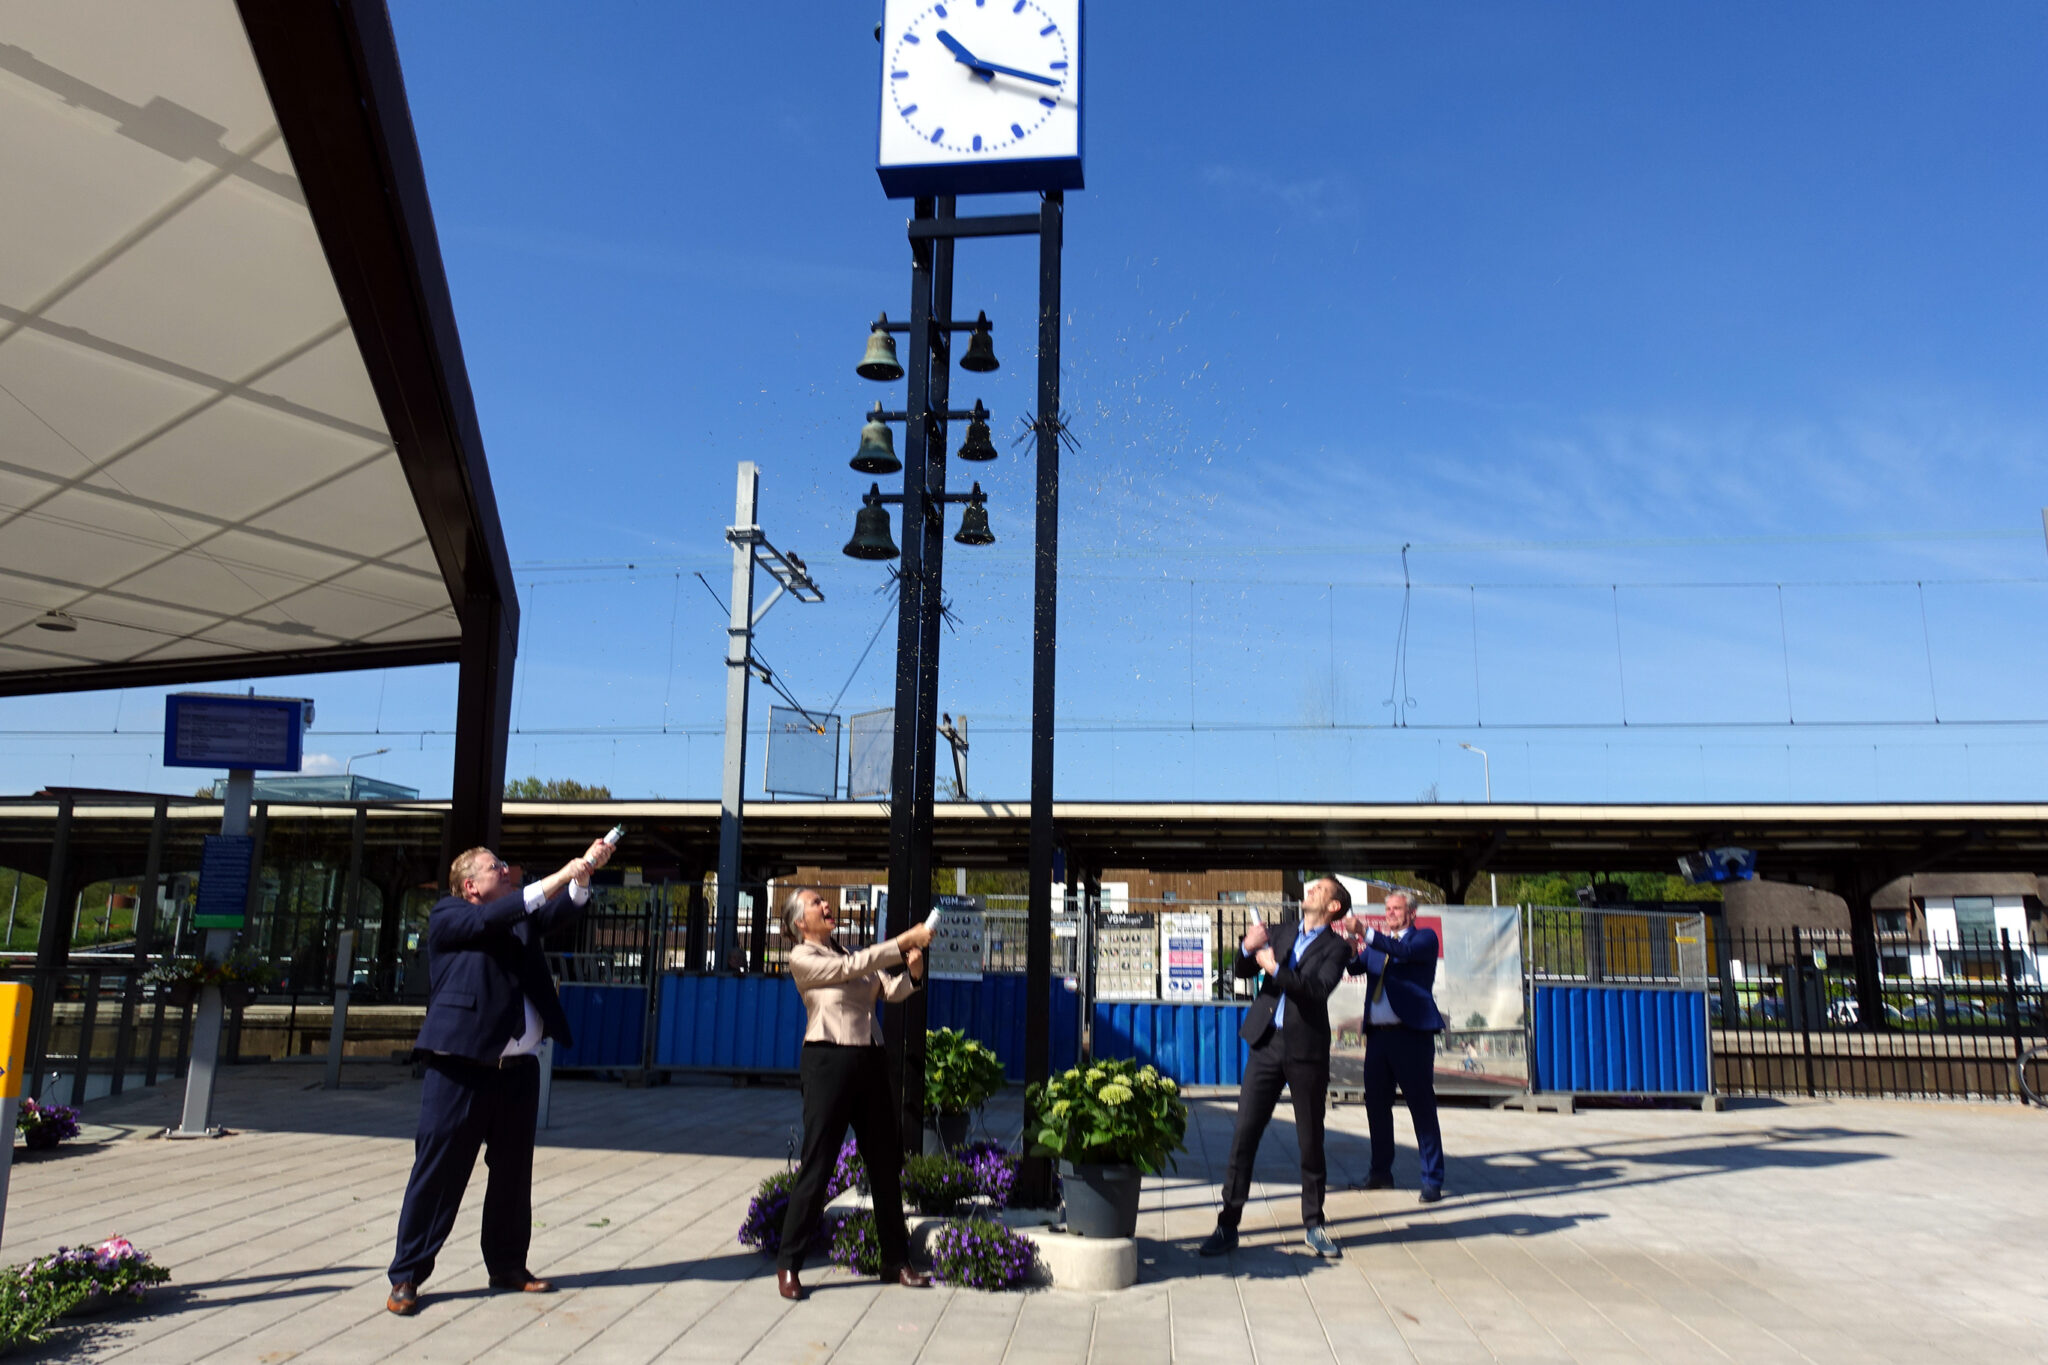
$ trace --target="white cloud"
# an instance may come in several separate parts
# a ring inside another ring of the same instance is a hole
[[[309,753],[303,755],[301,774],[306,775],[329,775],[341,773],[344,768],[343,761],[333,755],[322,753]]]

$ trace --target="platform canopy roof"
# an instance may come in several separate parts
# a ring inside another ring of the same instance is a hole
[[[1161,872],[1236,869],[1413,870],[1462,885],[1489,870],[1502,873],[1676,871],[1678,857],[1730,844],[1755,850],[1759,876],[1827,886],[1860,877],[1872,887],[1901,875],[1950,871],[2048,873],[2048,805],[2033,803],[1776,805],[1276,804],[1058,802],[1053,811],[1059,841],[1074,869],[1143,868]],[[615,821],[626,824],[623,862],[685,876],[716,867],[719,804],[701,801],[506,802],[499,851],[534,870],[564,862]],[[887,807],[869,802],[756,802],[746,812],[748,867],[786,877],[801,867],[886,868],[890,833]],[[156,798],[96,792],[53,792],[29,798],[0,798],[0,865],[37,869],[49,848],[62,794],[75,801],[70,847],[99,859],[100,876],[141,867]],[[933,864],[937,867],[1022,868],[1028,852],[1029,811],[1026,803],[941,803],[935,807]],[[412,848],[431,872],[442,858],[445,802],[393,802],[368,805],[367,836],[371,848]],[[269,828],[294,831],[302,846],[346,849],[353,807],[267,804]],[[167,799],[170,828],[187,842],[217,824],[219,805]]]
[[[0,695],[456,660],[464,597],[513,601],[509,570],[388,22],[380,2],[9,0],[0,14]]]

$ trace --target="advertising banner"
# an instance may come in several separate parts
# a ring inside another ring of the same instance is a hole
[[[1440,948],[1434,995],[1449,1028],[1436,1038],[1436,1088],[1443,1093],[1520,1092],[1528,1083],[1519,918],[1516,907],[1419,906],[1415,925],[1437,932]],[[1367,977],[1347,977],[1332,997],[1330,1011],[1333,1033],[1331,1085],[1340,1090],[1362,1089]],[[1379,928],[1384,908],[1365,905],[1360,897],[1361,918],[1372,927]]]
[[[984,910],[981,898],[973,896],[939,895],[932,899],[940,917],[928,953],[927,976],[936,980],[980,981],[984,972],[986,941]]]
[[[1159,918],[1160,953],[1159,998],[1171,1002],[1203,1002],[1210,999],[1210,983],[1214,936],[1214,920],[1206,913],[1168,913]]]

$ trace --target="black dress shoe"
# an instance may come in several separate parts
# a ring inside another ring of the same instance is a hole
[[[387,1311],[397,1315],[408,1316],[415,1314],[418,1308],[418,1296],[416,1286],[410,1282],[401,1282],[391,1285],[386,1304]]]
[[[1218,1225],[1198,1248],[1198,1255],[1205,1257],[1214,1257],[1229,1254],[1237,1248],[1239,1238],[1237,1228]]]
[[[1394,1181],[1390,1174],[1380,1174],[1376,1173],[1368,1176],[1359,1188],[1369,1191],[1394,1188]]]
[[[1426,1186],[1421,1189],[1418,1202],[1422,1204],[1433,1204],[1441,1201],[1443,1197],[1442,1187]]]
[[[886,1269],[881,1272],[880,1278],[882,1283],[887,1284],[893,1283],[907,1288],[928,1288],[932,1280],[927,1273],[906,1266],[890,1270]]]
[[[500,1291],[512,1291],[528,1293],[553,1293],[555,1286],[552,1281],[535,1276],[530,1270],[524,1270],[513,1276],[491,1276],[488,1281],[490,1288]]]
[[[777,1285],[779,1294],[786,1300],[799,1301],[806,1297],[806,1291],[800,1282],[797,1270],[777,1268]]]

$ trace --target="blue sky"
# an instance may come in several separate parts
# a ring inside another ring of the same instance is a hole
[[[2042,466],[2048,462],[2048,188],[2041,7],[1673,5],[1094,5],[1088,15],[1088,188],[1068,198],[1064,396],[1081,449],[1065,461],[1058,792],[1065,798],[1481,800],[1483,746],[1499,800],[2039,799],[2048,739],[2048,721]],[[858,711],[888,704],[894,619],[860,671],[852,665],[888,610],[878,569],[839,556],[864,480],[845,468],[876,387],[851,372],[873,314],[907,312],[906,204],[884,200],[873,173],[876,5],[472,5],[396,0],[393,17],[525,616],[510,771],[609,783],[618,795],[713,796],[719,776],[723,619],[694,572],[725,591],[734,463],[760,463],[764,528],[821,574],[826,604],[776,606],[759,647],[804,704]],[[1033,247],[999,242],[962,247],[957,306],[993,317],[1002,370],[953,382],[997,412],[1005,458],[981,471],[998,545],[949,553],[941,704],[972,717],[974,794],[1021,798],[1027,785],[1030,457],[1008,444],[1032,399]],[[59,783],[189,790],[155,762],[159,691],[0,702],[0,789]],[[263,682],[320,699],[313,749],[334,759],[389,745],[357,770],[446,792],[452,669]],[[1395,685],[1404,544],[1410,544],[1406,686]]]

